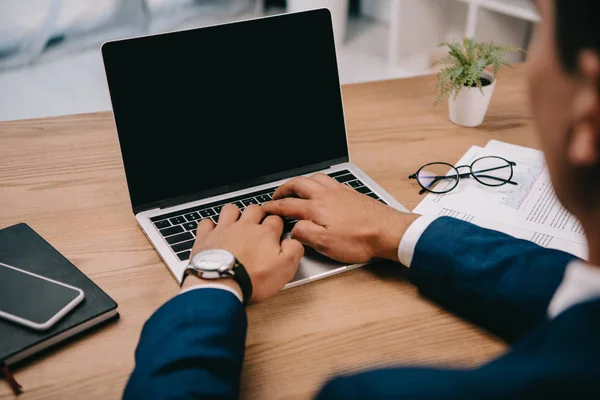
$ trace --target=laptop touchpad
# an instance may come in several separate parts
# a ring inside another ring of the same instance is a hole
[[[293,282],[310,278],[317,275],[329,272],[343,267],[347,264],[339,263],[319,253],[313,249],[305,245],[305,254],[300,263],[300,266],[292,281]]]

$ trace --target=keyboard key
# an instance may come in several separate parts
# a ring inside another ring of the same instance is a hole
[[[194,242],[194,240],[191,240],[184,242],[173,245],[170,247],[172,248],[174,252],[178,253],[186,250],[190,250],[193,246]]]
[[[186,230],[191,231],[195,230],[197,227],[197,223],[192,221],[182,225]]]
[[[193,239],[193,236],[188,232],[184,232],[186,233],[183,233],[167,237],[166,239],[167,243],[172,244],[173,244]]]
[[[223,205],[221,205],[219,206],[213,207],[214,211],[215,210],[217,214],[221,214],[220,213],[223,207]]]
[[[366,194],[372,191],[368,188],[369,187],[363,186],[356,189],[356,190],[361,193]]]
[[[349,173],[348,174],[340,176],[335,177],[335,178],[338,182],[343,183],[348,181],[355,180],[356,178],[355,176]]]
[[[331,177],[335,177],[343,175],[350,173],[348,170],[344,170],[340,171],[334,172],[327,174]]]
[[[161,229],[166,228],[172,225],[171,224],[168,220],[164,220],[162,221],[155,222],[155,225],[157,229]]]
[[[367,196],[369,196],[376,200],[379,200],[379,197],[374,193],[367,193]]]
[[[216,215],[215,211],[209,208],[210,209],[201,210],[200,213],[201,216],[207,218],[205,217],[210,217]]]
[[[218,219],[219,217],[217,214],[216,216],[212,216],[211,218],[214,223],[216,224],[218,223]]]
[[[183,232],[185,230],[180,226],[174,226],[172,227],[160,230],[160,232],[162,235],[164,237],[176,234],[177,233]]]
[[[354,180],[346,183],[353,188],[357,188],[361,186],[364,186],[362,182],[358,180]]]
[[[194,221],[198,220],[202,218],[197,212],[192,212],[194,213],[186,214],[185,217],[187,220],[188,221]]]
[[[181,261],[185,261],[189,260],[191,253],[191,251],[187,251],[179,253],[177,255]]]
[[[258,202],[262,204],[263,203],[267,202],[271,200],[271,195],[270,197],[267,193],[266,195],[260,195],[256,196],[256,198],[258,201]]]
[[[187,222],[186,219],[182,216],[176,216],[178,217],[170,218],[170,222],[174,225],[182,224],[183,223]]]
[[[246,199],[242,200],[242,203],[246,206],[248,206],[254,204],[258,204],[258,201],[254,198],[248,198],[250,199]]]
[[[237,201],[232,204],[236,205],[239,209],[240,207],[240,209],[244,207],[244,204],[242,202],[238,201]]]

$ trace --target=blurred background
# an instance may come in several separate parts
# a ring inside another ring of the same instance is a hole
[[[111,108],[99,47],[106,40],[203,26],[319,7],[327,7],[332,11],[341,83],[352,83],[413,76],[433,72],[429,68],[432,59],[445,52],[438,45],[444,41],[468,36],[503,44],[512,43],[527,49],[539,17],[530,0],[0,0],[0,120],[32,118],[107,110]],[[515,54],[511,61],[521,61],[526,55]]]

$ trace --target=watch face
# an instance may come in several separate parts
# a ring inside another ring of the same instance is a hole
[[[234,267],[235,261],[235,257],[230,252],[223,250],[208,250],[206,251],[202,251],[194,256],[192,260],[193,266],[202,271],[211,271],[226,270]]]

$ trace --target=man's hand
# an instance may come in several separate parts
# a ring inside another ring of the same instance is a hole
[[[222,208],[217,226],[208,218],[199,223],[196,232],[197,238],[192,251],[192,257],[201,250],[216,249],[228,250],[244,265],[251,279],[253,286],[253,292],[252,301],[259,301],[272,296],[279,292],[294,276],[304,253],[304,249],[301,243],[293,239],[280,240],[283,230],[283,220],[277,216],[269,216],[265,218],[265,211],[259,206],[254,205],[247,208],[241,216],[238,208],[234,205],[229,204]]]
[[[352,189],[321,173],[308,177],[299,177],[286,182],[273,194],[273,201],[266,203],[262,206],[267,213],[299,220],[292,231],[292,237],[331,258],[346,263],[359,263],[366,262],[373,258],[383,258],[398,261],[398,250],[399,244],[406,230],[419,215],[400,212]]]

